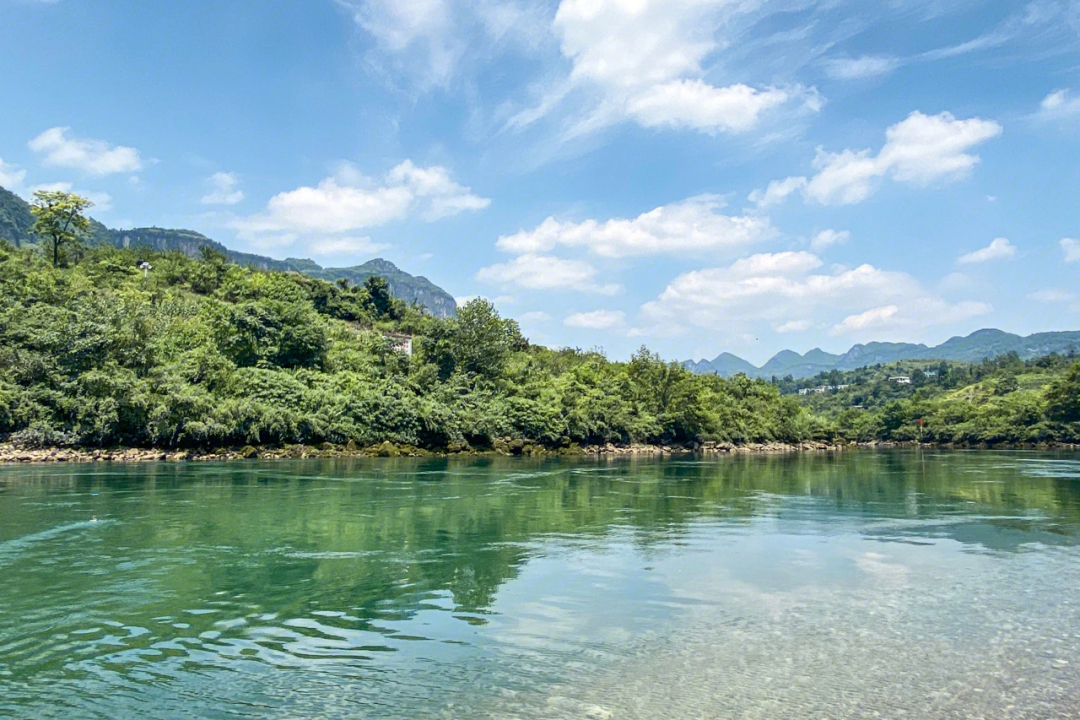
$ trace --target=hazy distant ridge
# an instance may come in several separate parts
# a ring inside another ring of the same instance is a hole
[[[741,371],[751,377],[792,376],[796,378],[810,377],[824,371],[836,370],[852,370],[870,365],[907,360],[926,359],[980,362],[985,358],[1015,352],[1023,359],[1080,350],[1080,331],[1044,332],[1025,337],[995,329],[981,329],[965,337],[954,337],[938,346],[930,347],[923,344],[878,342],[856,345],[842,355],[831,354],[816,348],[802,355],[790,350],[781,351],[760,368],[726,351],[713,360],[687,361],[682,364],[695,373],[716,373],[727,378]]]

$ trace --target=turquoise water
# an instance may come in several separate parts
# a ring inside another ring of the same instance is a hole
[[[27,718],[940,718],[1080,718],[1080,455],[987,452],[845,454],[658,460],[297,461],[275,463],[31,466],[0,467],[0,717]]]

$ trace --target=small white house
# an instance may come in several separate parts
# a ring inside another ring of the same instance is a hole
[[[392,346],[395,351],[404,353],[408,356],[412,356],[413,352],[412,340],[412,336],[393,333],[385,333],[384,337],[391,341]]]
[[[895,382],[902,385],[911,384],[911,380],[910,376],[895,376],[889,378],[889,381]]]

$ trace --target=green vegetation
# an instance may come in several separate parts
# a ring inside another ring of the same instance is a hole
[[[1080,439],[1080,364],[1074,357],[1055,355],[1024,361],[1012,352],[976,364],[939,361],[910,361],[869,367],[849,372],[830,371],[800,382],[787,378],[773,383],[784,392],[808,391],[800,399],[836,436],[864,442],[873,440],[910,441],[972,445],[1075,443]],[[910,384],[895,379],[908,377]]]
[[[832,370],[806,382],[697,375],[642,348],[627,362],[611,362],[599,353],[530,345],[514,321],[501,318],[490,303],[477,299],[460,308],[456,317],[439,317],[393,296],[390,280],[370,274],[359,285],[345,277],[334,282],[293,271],[268,271],[236,264],[212,246],[200,246],[199,256],[94,243],[99,225],[82,217],[86,201],[55,193],[39,195],[31,228],[41,242],[18,248],[0,240],[0,438],[25,446],[134,447],[212,449],[325,444],[398,453],[402,447],[451,452],[474,448],[523,453],[616,443],[676,444],[829,441],[915,441],[967,444],[1073,443],[1080,440],[1080,364],[1058,355],[1023,362],[1014,352],[979,364],[918,360],[845,372]],[[822,385],[846,387],[801,396],[798,390]],[[904,374],[911,384],[889,379]]]
[[[91,224],[83,212],[94,204],[90,201],[77,195],[59,191],[37,191],[31,212],[35,219],[30,231],[41,243],[53,266],[58,267],[83,249],[83,240]]]
[[[695,375],[643,349],[627,363],[610,362],[598,353],[544,348],[529,344],[513,321],[502,319],[485,300],[470,301],[452,318],[436,318],[389,295],[385,281],[371,277],[363,286],[319,280],[297,273],[264,272],[230,263],[224,255],[205,248],[201,257],[99,246],[88,248],[78,261],[54,268],[39,252],[0,245],[0,432],[19,444],[199,448],[328,443],[366,447],[385,442],[435,450],[502,447],[518,452],[583,444],[799,441],[822,435],[810,413],[764,380]],[[413,355],[403,352],[400,336],[412,336]]]
[[[414,276],[400,270],[394,264],[382,259],[374,259],[357,266],[338,268],[324,268],[311,260],[291,258],[278,260],[258,255],[234,251],[196,231],[156,228],[139,228],[127,230],[110,229],[88,217],[88,225],[81,240],[88,246],[110,245],[121,248],[141,248],[161,252],[180,252],[197,259],[203,247],[208,247],[224,255],[231,261],[241,265],[269,271],[296,272],[329,281],[346,279],[353,284],[362,284],[368,277],[377,276],[385,278],[392,294],[396,297],[423,305],[430,314],[442,317],[454,316],[455,302],[451,295],[422,276]],[[0,187],[0,237],[19,247],[37,246],[41,240],[32,230],[35,220],[33,206],[14,194]]]

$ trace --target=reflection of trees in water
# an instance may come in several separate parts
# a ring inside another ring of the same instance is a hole
[[[173,607],[177,598],[194,600],[216,593],[259,596],[261,605],[299,615],[316,607],[356,608],[361,617],[390,620],[408,618],[439,594],[449,592],[457,610],[479,613],[490,606],[499,587],[511,578],[546,539],[560,538],[579,543],[600,542],[617,528],[644,546],[668,542],[687,533],[691,522],[706,519],[741,524],[763,516],[777,519],[799,532],[828,523],[848,523],[853,530],[868,519],[934,521],[975,513],[1000,519],[979,523],[925,522],[891,527],[882,533],[900,536],[946,536],[1000,550],[1053,532],[1062,541],[1080,528],[1080,480],[1024,474],[1016,455],[989,453],[860,452],[840,455],[742,455],[710,461],[619,458],[575,461],[482,460],[313,461],[267,464],[126,466],[108,469],[39,467],[6,469],[0,480],[15,480],[0,497],[0,527],[19,528],[20,502],[5,501],[77,491],[98,516],[122,520],[103,530],[111,546],[158,552],[184,559],[159,580]]]

